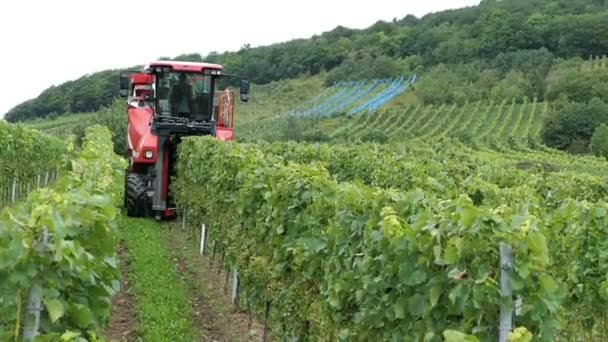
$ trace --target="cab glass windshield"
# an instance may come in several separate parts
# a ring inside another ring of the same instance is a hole
[[[167,115],[183,117],[187,117],[194,120],[207,120],[211,119],[212,84],[211,80],[211,76],[194,73],[177,73],[172,72],[157,74],[157,86],[158,112],[162,115]]]

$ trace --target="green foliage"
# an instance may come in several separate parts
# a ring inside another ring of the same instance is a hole
[[[414,90],[417,97],[425,104],[452,103],[456,103],[463,104],[472,96],[454,70],[443,64],[429,70],[427,74],[416,84]]]
[[[557,66],[549,73],[547,81],[547,99],[551,100],[555,100],[560,97],[564,97],[570,101],[582,103],[588,102],[594,98],[604,98],[606,93],[608,93],[608,69],[604,68],[600,69],[593,69],[581,68],[582,60],[575,60],[577,63],[568,62]]]
[[[385,132],[375,129],[369,129],[371,130],[367,130],[361,135],[361,139],[363,142],[367,142],[384,143],[388,142],[388,138]]]
[[[286,120],[286,123],[283,135],[283,140],[302,141],[302,135],[303,121],[293,116],[289,116]]]
[[[608,105],[598,98],[594,98],[587,103],[575,102],[571,102],[567,100],[561,100],[553,104],[551,112],[546,116],[542,132],[542,139],[545,144],[551,147],[561,149],[569,149],[575,142],[588,147],[593,133],[596,127],[603,123],[608,123]]]
[[[193,313],[182,282],[176,273],[173,261],[164,244],[160,225],[152,221],[140,219],[127,219],[121,218],[119,224],[123,229],[123,235],[129,251],[130,266],[129,271],[129,278],[133,286],[132,290],[136,298],[137,331],[140,338],[146,341],[192,341],[197,340],[198,332],[192,324]]]
[[[107,127],[112,134],[112,137],[115,153],[119,155],[124,155],[126,150],[127,118],[126,108],[123,99],[115,99],[110,106],[103,107],[86,120],[83,120],[75,125],[72,129],[72,132],[77,136],[77,142],[81,141],[87,128],[93,125],[98,125]]]
[[[532,86],[523,73],[516,71],[511,71],[491,89],[491,96],[492,100],[497,101],[504,99],[517,99],[519,100],[525,98],[529,94],[533,94]]]
[[[485,103],[481,102],[447,106],[414,106],[394,105],[374,113],[364,114],[346,121],[339,118],[334,119],[336,129],[328,131],[334,141],[355,141],[360,140],[373,142],[418,141],[451,143],[450,140],[455,140],[472,147],[479,148],[488,147],[497,149],[502,148],[511,150],[542,149],[539,132],[543,117],[547,115],[545,111],[546,103],[539,103],[523,98],[523,104],[505,100]]]
[[[75,136],[77,146],[81,144],[86,132],[87,128],[96,125],[104,126],[108,128],[112,135],[112,139],[115,153],[119,155],[124,155],[126,146],[127,116],[125,103],[123,99],[115,99],[109,106],[105,106],[93,113],[78,113],[66,115],[53,120],[38,119],[27,123],[27,127],[35,128],[48,134],[64,139]]]
[[[586,259],[584,269],[563,259],[569,255],[585,255],[583,235],[600,230],[606,217],[602,186],[587,194],[575,183],[600,184],[605,180],[576,179],[569,175],[544,176],[475,160],[453,149],[429,151],[427,146],[399,150],[392,146],[370,145],[344,146],[281,144],[256,146],[218,143],[210,139],[188,139],[182,144],[176,186],[179,204],[187,208],[190,219],[209,224],[211,241],[239,271],[245,299],[260,311],[269,300],[272,304],[271,320],[275,330],[282,335],[321,340],[336,338],[367,340],[438,337],[447,329],[474,331],[483,341],[494,337],[500,296],[495,286],[499,272],[497,246],[500,241],[509,242],[516,250],[516,270],[512,276],[514,291],[524,299],[525,305],[517,323],[528,327],[541,340],[551,340],[562,319],[575,320],[577,314],[567,315],[560,308],[564,305],[577,312],[591,309],[577,297],[579,281],[591,285],[579,295],[602,303],[601,282],[582,270],[591,268],[603,275],[604,263]],[[603,240],[594,240],[594,251],[603,248]],[[466,194],[477,193],[475,204]],[[600,203],[578,202],[575,197]],[[480,168],[474,172],[473,165],[493,165]],[[565,274],[577,274],[575,282]],[[551,187],[551,196],[547,197],[547,187]],[[602,318],[598,310],[592,317]],[[216,181],[230,177],[231,182]]]
[[[333,69],[328,73],[325,81],[326,85],[331,85],[339,81],[353,80],[370,79],[375,79],[392,78],[400,76],[405,76],[405,72],[411,72],[410,70],[399,68],[399,62],[393,58],[384,55],[373,57],[366,53],[364,56],[352,56],[347,59],[337,67]]]
[[[608,127],[604,122],[595,129],[591,139],[591,150],[596,156],[601,157],[608,158]]]
[[[119,86],[118,77],[120,70],[108,70],[84,76],[76,80],[66,82],[58,86],[52,86],[44,91],[37,97],[31,100],[25,102],[15,107],[5,114],[5,119],[12,122],[21,121],[43,117],[50,115],[55,116],[67,113],[92,112],[110,104],[117,95]]]
[[[54,189],[45,188],[32,192],[24,202],[4,210],[0,216],[0,291],[2,295],[0,302],[0,340],[17,339],[24,317],[25,304],[28,293],[37,292],[42,298],[44,310],[41,316],[41,334],[61,333],[69,329],[86,335],[89,330],[99,330],[108,320],[111,296],[118,290],[118,262],[116,252],[118,237],[115,223],[116,207],[121,201],[122,182],[124,161],[113,154],[109,131],[99,126],[88,128],[82,150],[72,156],[68,175],[59,180]]]
[[[19,185],[28,184],[32,189],[38,181],[37,177],[44,177],[46,172],[58,170],[65,162],[66,150],[66,145],[58,139],[53,137],[18,125],[13,125],[0,120],[0,159],[2,162],[0,165],[0,193],[5,196],[0,196],[0,205],[7,200],[9,191],[14,181]]]
[[[447,330],[443,332],[444,341],[447,342],[476,342],[480,341],[474,336],[465,334],[464,333],[452,330]]]
[[[478,61],[470,63],[442,64],[426,69],[414,87],[414,94],[423,104],[435,104],[454,103],[461,104],[481,100],[491,100],[498,102],[504,99],[515,99],[522,102],[525,97],[532,98],[537,97],[541,99],[545,96],[546,83],[545,79],[554,61],[553,55],[545,49],[538,50],[521,50],[513,52],[500,54],[490,61]],[[525,64],[526,59],[530,60]]]

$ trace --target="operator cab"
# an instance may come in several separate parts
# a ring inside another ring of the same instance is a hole
[[[195,135],[209,135],[223,141],[234,140],[234,93],[230,90],[216,91],[216,80],[222,77],[233,77],[237,76],[224,74],[222,66],[216,64],[167,61],[159,61],[146,64],[141,72],[120,76],[120,95],[128,98],[127,121],[127,156],[130,162],[125,184],[125,205],[129,216],[146,216],[151,213],[157,218],[174,216],[176,208],[171,191],[171,181],[176,172],[175,167],[179,145],[183,137]],[[248,101],[249,84],[247,79],[241,79],[240,95],[242,101]]]

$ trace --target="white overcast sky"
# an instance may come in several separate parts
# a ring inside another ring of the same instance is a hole
[[[421,16],[430,12],[479,4],[479,0],[428,0],[424,1],[370,0],[300,0],[296,1],[262,0],[199,1],[195,0],[98,1],[38,0],[1,0],[0,5],[0,65],[2,69],[0,83],[0,116],[20,102],[35,97],[46,88],[96,71],[142,64],[162,56],[172,57],[184,53],[236,50],[246,43],[256,46],[298,38],[306,38],[332,29],[339,25],[354,28],[365,28],[379,20],[390,20],[411,14]]]

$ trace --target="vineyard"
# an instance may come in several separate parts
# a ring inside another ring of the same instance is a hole
[[[538,134],[535,126],[547,109],[545,103],[506,101],[497,104],[409,108],[402,118],[391,108],[356,117],[336,135],[354,138],[367,120],[390,132],[403,124],[401,135],[412,134],[410,141],[387,144],[222,143],[208,138],[187,138],[182,144],[174,190],[185,222],[195,230],[203,223],[207,231],[193,240],[206,242],[209,266],[232,278],[234,303],[256,320],[264,321],[266,339],[329,340],[494,340],[498,333],[499,311],[512,310],[519,340],[568,340],[583,336],[586,341],[605,340],[606,281],[605,240],[601,238],[608,223],[608,164],[598,158],[572,156],[545,148],[531,149],[522,141]],[[136,296],[137,334],[147,340],[195,340],[210,333],[196,330],[196,307],[189,306],[190,296],[201,296],[197,277],[174,268],[171,258],[185,258],[197,264],[198,251],[186,256],[183,251],[193,245],[192,238],[182,238],[150,221],[121,219],[115,208],[120,203],[123,162],[112,154],[109,131],[99,128],[88,129],[82,149],[76,150],[53,138],[19,126],[3,125],[6,159],[29,165],[33,172],[20,174],[17,165],[3,164],[3,185],[34,179],[50,167],[57,174],[55,183],[29,184],[30,196],[19,196],[0,217],[0,246],[1,266],[0,336],[4,341],[32,334],[31,307],[42,310],[38,333],[51,339],[84,337],[95,341],[110,318],[110,299],[118,290],[117,242],[122,236],[129,249],[131,290]],[[507,139],[520,136],[520,148],[503,151],[455,139],[459,131]],[[513,295],[502,296],[500,246],[510,246],[514,263],[507,275]]]
[[[592,70],[600,69],[604,69],[608,67],[608,57],[605,55],[601,56],[590,56],[588,61],[583,64],[583,69]]]
[[[308,118],[291,119],[287,116],[245,123],[240,136],[244,141],[252,141],[263,140],[267,141],[290,140],[287,134],[290,129],[302,130],[303,134],[310,132],[323,135],[323,139],[338,142],[355,141],[388,142],[405,142],[414,141],[428,143],[443,141],[457,141],[478,149],[488,148],[499,151],[520,150],[547,150],[542,144],[540,135],[544,120],[551,104],[525,98],[520,101],[506,99],[496,103],[471,102],[460,105],[454,104],[434,105],[409,105],[398,102],[370,112],[366,111],[357,115],[318,116],[314,119]]]
[[[608,304],[605,229],[608,225],[608,164],[601,158],[569,155],[544,146],[540,135],[555,103],[528,97],[424,104],[416,96],[416,75],[408,77],[337,82],[327,88],[321,77],[279,81],[254,88],[251,102],[238,108],[237,143],[221,143],[208,138],[184,138],[172,187],[181,216],[181,226],[124,218],[118,211],[124,162],[113,154],[109,133],[101,128],[85,129],[92,124],[106,125],[113,131],[114,150],[119,154],[124,143],[123,103],[117,101],[93,114],[79,114],[28,122],[27,127],[4,124],[0,127],[3,165],[0,171],[0,206],[7,208],[0,217],[0,290],[7,295],[0,300],[0,340],[17,339],[37,333],[46,338],[99,340],[112,321],[114,296],[131,296],[133,324],[125,339],[161,340],[426,341],[493,341],[502,333],[511,333],[511,341],[602,341],[608,339],[608,324],[603,307]],[[582,69],[605,69],[606,57],[584,61]],[[76,133],[77,139],[61,141]],[[120,259],[118,241],[123,241]]]
[[[410,104],[406,99],[409,87],[414,85],[415,78],[406,79],[378,80],[339,83],[331,87],[324,88],[319,78],[282,81],[254,88],[251,102],[239,107],[236,118],[237,140],[248,142],[261,141],[298,140],[288,135],[290,129],[315,137],[321,135],[323,139],[337,142],[352,141],[386,142],[390,141],[403,142],[415,140],[420,142],[457,141],[478,149],[488,148],[499,151],[522,150],[545,150],[540,137],[541,128],[550,106],[550,102],[541,102],[536,99],[507,99],[497,102],[474,101],[463,104],[424,105]],[[80,134],[88,124],[95,123],[107,125],[113,129],[115,137],[121,137],[124,126],[120,112],[122,104],[117,103],[92,115],[75,114],[52,120],[29,121],[28,126],[62,138],[74,133]],[[125,144],[124,139],[120,138],[114,143]]]
[[[366,112],[366,113],[373,112],[399,95],[409,88],[416,80],[415,74],[408,80],[404,80],[404,78],[363,81],[357,81],[341,82],[331,87],[326,88],[322,93],[304,104],[303,108],[290,111],[287,115],[292,115],[298,117],[329,117],[338,113],[347,113],[351,116]]]
[[[333,340],[492,341],[498,336],[501,311],[513,313],[513,341],[540,341],[567,340],[600,341],[608,338],[604,308],[607,300],[604,231],[608,223],[608,163],[592,156],[573,156],[543,146],[540,135],[551,104],[528,98],[435,105],[412,104],[405,97],[415,78],[338,83],[325,89],[318,77],[305,80],[278,82],[257,89],[258,97],[244,107],[237,136],[244,142],[223,144],[207,138],[188,138],[183,142],[173,187],[183,219],[195,234],[183,237],[168,225],[123,218],[116,213],[120,161],[104,153],[100,160],[112,160],[112,171],[97,158],[100,150],[111,151],[107,132],[91,131],[80,155],[56,138],[18,126],[2,125],[6,160],[16,161],[2,166],[3,203],[10,206],[0,222],[37,222],[27,236],[10,229],[0,237],[0,246],[27,239],[29,245],[50,244],[64,279],[73,279],[75,272],[84,272],[94,278],[74,281],[76,288],[44,273],[44,267],[57,267],[56,261],[43,263],[40,273],[7,282],[3,290],[12,300],[1,302],[0,338],[26,334],[22,311],[33,290],[19,290],[23,280],[41,289],[42,333],[52,337],[69,330],[93,340],[109,320],[109,298],[118,291],[117,241],[121,237],[128,248],[130,288],[135,298],[136,334],[145,340],[194,340],[207,337],[242,339],[245,334],[225,328],[199,332],[197,297],[217,301],[199,288],[209,286],[207,278],[225,278],[216,296],[222,297],[230,282],[233,286],[231,302],[237,313],[227,313],[224,305],[206,309],[225,313],[211,324],[229,326],[239,311],[247,313],[250,329],[263,321],[263,340]],[[63,138],[94,119],[92,115],[80,122],[71,116],[51,121],[32,122],[29,126]],[[289,142],[288,131],[323,132],[325,143]],[[13,261],[0,276],[26,269],[44,254]],[[121,105],[117,103],[96,117],[110,125],[121,117],[113,114]],[[500,248],[512,249],[512,268],[503,269]],[[61,205],[48,191],[79,203],[72,211]],[[86,244],[102,227],[111,232],[97,243]],[[38,218],[25,214],[41,206],[53,208]],[[508,282],[513,295],[504,296],[500,281]],[[81,263],[78,269],[63,266],[62,261]],[[77,259],[85,251],[97,261]],[[108,194],[82,202],[80,196]],[[172,264],[176,258],[189,260],[190,264]],[[84,177],[91,167],[102,173]],[[108,179],[107,183],[88,182],[83,179]],[[90,227],[77,233],[67,227]],[[60,221],[47,218],[65,212]],[[88,299],[91,292],[102,293],[94,300]],[[98,149],[86,142],[96,138]],[[193,275],[204,271],[203,281]]]
[[[81,150],[76,151],[53,138],[18,127],[2,124],[3,134],[2,151],[9,154],[4,165],[7,180],[27,181],[44,171],[53,170],[59,173],[56,182],[49,187],[42,187],[32,192],[3,211],[0,218],[0,340],[19,340],[32,341],[36,336],[50,340],[74,340],[80,336],[94,339],[96,330],[105,325],[109,317],[110,299],[118,289],[117,247],[116,206],[120,202],[123,161],[112,152],[111,135],[107,129],[100,127],[89,128]]]
[[[603,260],[604,240],[596,237],[606,228],[606,172],[581,171],[577,167],[586,163],[607,170],[602,161],[591,158],[585,161],[550,153],[534,152],[528,161],[512,162],[524,156],[503,156],[493,152],[473,153],[463,146],[427,145],[308,145],[296,144],[228,145],[205,139],[189,139],[183,146],[178,183],[179,200],[190,220],[207,223],[210,243],[232,269],[238,269],[243,301],[260,312],[269,307],[273,330],[281,335],[313,340],[351,339],[358,340],[438,340],[444,331],[454,329],[475,334],[480,340],[493,340],[496,334],[498,308],[508,299],[501,297],[498,247],[502,242],[514,248],[515,264],[509,277],[518,306],[515,323],[530,330],[538,340],[554,340],[555,336],[579,336],[577,329],[586,328],[590,339],[606,336],[602,329],[606,266]],[[217,181],[229,177],[231,182]]]
[[[79,113],[77,114],[64,116],[57,118],[32,120],[27,123],[27,127],[45,132],[50,135],[65,138],[74,133],[74,129],[80,125],[90,122],[96,114],[84,113]]]
[[[4,122],[0,122],[0,159],[2,163],[0,167],[0,209],[5,206],[23,197],[33,189],[49,183],[56,177],[58,170],[64,162],[65,152],[65,145],[59,139],[19,126],[10,125]]]
[[[465,140],[481,145],[490,146],[498,146],[507,144],[527,146],[540,146],[540,135],[543,119],[547,112],[548,104],[526,99],[521,103],[504,100],[499,103],[469,103],[462,106],[454,105],[430,106],[412,106],[408,108],[396,108],[356,117],[345,123],[331,134],[337,139],[355,140],[362,137],[371,130],[383,131],[391,141],[430,140],[437,140],[443,138],[451,138]]]
[[[117,38],[82,41],[77,20],[90,18],[92,7],[53,3],[53,15],[32,20],[29,6],[11,6],[6,14],[13,38],[2,44],[10,61],[0,112],[0,342],[132,342],[137,341],[360,342],[605,342],[608,335],[608,0],[482,0],[472,3],[441,1],[310,6],[235,5],[190,2],[178,16],[150,10],[150,17],[161,14],[163,30],[139,45],[104,26],[102,14],[86,22],[89,35]],[[34,53],[40,46],[23,46],[31,32],[44,44],[56,47],[50,62]],[[341,12],[333,30],[326,20],[300,20],[325,13]],[[140,65],[117,65],[149,52],[158,53],[158,61],[139,60]],[[124,15],[142,17],[139,9],[123,6]],[[211,5],[229,13],[209,17]],[[234,21],[241,31],[236,37],[227,25]],[[95,11],[113,10],[101,2]],[[90,72],[74,79],[79,69]],[[278,23],[268,29],[259,23]]]

